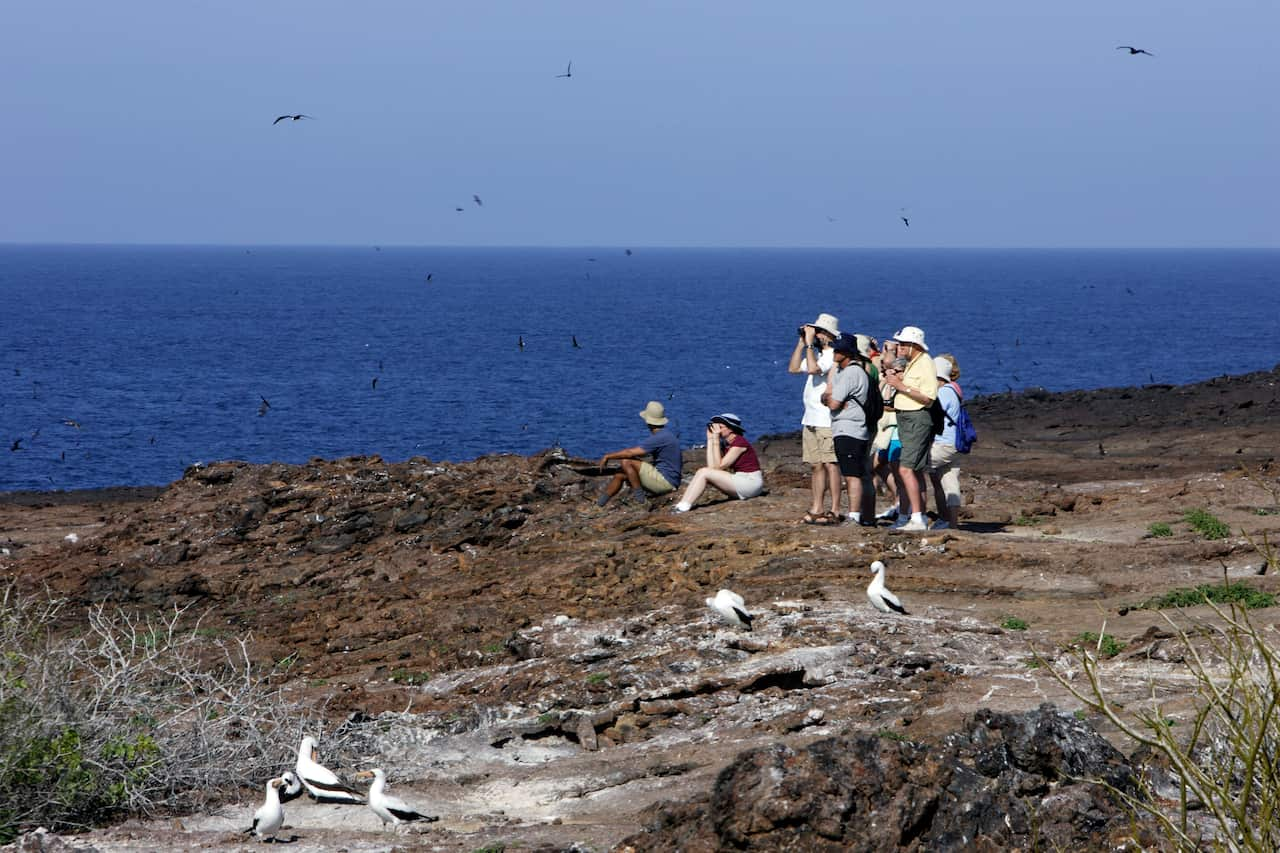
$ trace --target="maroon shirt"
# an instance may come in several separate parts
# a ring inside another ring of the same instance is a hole
[[[738,447],[745,448],[744,452],[739,456],[731,467],[734,473],[748,473],[757,472],[761,470],[757,456],[753,447],[742,435],[735,434],[733,438],[729,443],[729,448]]]

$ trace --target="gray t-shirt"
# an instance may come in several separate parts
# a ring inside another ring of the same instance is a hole
[[[833,400],[846,400],[843,408],[832,413],[832,435],[868,440],[870,436],[865,419],[865,414],[862,404],[865,400],[870,387],[867,374],[863,368],[855,363],[850,363],[847,367],[837,370],[832,382],[831,395]]]

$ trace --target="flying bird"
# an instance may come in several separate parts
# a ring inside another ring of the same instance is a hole
[[[21,450],[21,444],[23,440],[22,438],[18,438],[13,441],[10,450],[14,452]]]
[[[63,424],[74,428],[80,431],[81,425],[77,421],[70,419],[64,419]]]
[[[473,194],[473,200],[477,206],[483,206],[483,202],[477,194]]]
[[[271,407],[271,406],[268,400],[260,395],[261,403],[258,409],[258,416],[260,417],[264,416]]]
[[[705,599],[706,605],[716,613],[725,621],[731,625],[741,627],[750,632],[752,628],[753,616],[746,611],[744,599],[739,595],[727,589],[720,589],[715,597]]]
[[[428,284],[432,281],[433,277],[433,273],[428,273],[425,280]]]
[[[373,377],[371,381],[371,388],[372,390],[376,390],[378,379],[377,377]]]
[[[571,78],[572,74],[571,75],[572,64],[571,60],[568,65],[565,73],[556,75],[557,78]]]
[[[319,763],[315,739],[309,736],[302,738],[298,749],[295,772],[310,796],[320,802],[363,804],[365,800],[361,794],[341,782],[334,773]]]
[[[910,225],[908,217],[904,216],[900,216],[901,221],[903,221],[904,225],[904,226],[909,227]]]
[[[362,771],[356,774],[356,778],[374,779],[368,793],[368,805],[381,820],[385,830],[388,823],[397,828],[400,824],[417,821],[434,822],[440,819],[436,816],[428,816],[411,807],[398,797],[385,793],[386,779],[383,769],[375,769],[371,771]]]
[[[1137,48],[1132,46],[1117,46],[1116,50],[1128,50],[1130,55],[1144,54],[1150,56],[1155,56],[1144,49]]]
[[[314,120],[313,117],[302,114],[297,114],[293,115],[282,115],[277,117],[273,122],[273,126],[284,120],[289,119],[293,121],[297,121],[303,119],[309,119]]]
[[[573,348],[581,348],[581,346],[577,340],[575,335],[571,335],[572,343]]]
[[[875,609],[886,613],[893,612],[908,615],[905,609],[898,598],[885,587],[884,580],[885,564],[878,560],[871,564],[873,578],[867,589],[867,595],[870,602]]]
[[[518,347],[522,352],[525,348],[525,343],[522,336],[518,336]]]
[[[243,831],[247,834],[252,833],[263,841],[269,840],[274,843],[276,833],[283,827],[284,815],[278,789],[286,783],[280,778],[273,778],[267,782],[265,792],[265,800],[255,813],[251,827]]]
[[[625,249],[625,255],[628,256],[632,256],[633,252],[630,248],[626,248],[628,249]]]
[[[455,211],[458,212],[464,212],[464,208],[462,207],[455,207]]]

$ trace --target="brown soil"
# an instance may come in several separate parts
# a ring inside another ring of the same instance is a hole
[[[399,843],[467,851],[488,844],[607,847],[640,828],[642,808],[663,797],[703,790],[737,750],[769,739],[803,740],[834,731],[893,728],[923,739],[938,736],[978,706],[1019,711],[1049,699],[1076,708],[1054,680],[1025,668],[1029,645],[1053,651],[1085,630],[1105,630],[1131,646],[1117,661],[1148,646],[1159,615],[1132,607],[1157,593],[1231,577],[1274,592],[1280,584],[1255,545],[1280,531],[1280,472],[1273,459],[1280,435],[1280,369],[1188,386],[996,395],[969,405],[981,439],[964,464],[961,530],[922,534],[801,524],[809,481],[795,435],[759,439],[770,492],[758,500],[713,502],[683,516],[623,503],[600,510],[590,501],[601,480],[590,463],[553,450],[535,457],[496,456],[460,465],[358,458],[296,466],[223,463],[192,471],[167,489],[0,496],[0,572],[29,588],[45,585],[80,609],[105,600],[136,609],[188,605],[209,624],[252,637],[262,662],[298,654],[297,683],[336,714],[396,712],[404,727],[448,733],[431,748],[458,751],[443,758],[399,744],[381,750],[400,764],[392,783],[406,798],[435,803],[442,822]],[[140,824],[100,831],[85,838],[105,850],[180,843],[232,849],[241,843],[229,830],[253,810],[246,802],[182,826]],[[288,819],[302,843],[379,850],[376,822],[363,811],[298,804]],[[725,585],[741,593],[758,617],[754,634],[737,634],[709,621],[701,599]],[[913,615],[893,620],[870,611],[863,593],[871,560],[886,560],[889,584]],[[1207,541],[1180,519],[1192,508],[1204,508],[1231,527],[1227,539]],[[998,625],[1011,615],[1029,623],[1031,631],[1003,631]],[[1117,678],[1159,678],[1116,664]],[[1155,521],[1171,524],[1169,538],[1146,535]]]

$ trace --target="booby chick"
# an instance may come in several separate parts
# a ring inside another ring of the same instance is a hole
[[[319,763],[315,739],[309,736],[302,738],[298,752],[295,771],[308,793],[318,802],[363,804],[365,800],[361,794],[341,782],[334,773]]]
[[[284,814],[279,795],[279,788],[285,784],[283,778],[273,778],[266,783],[264,803],[255,812],[252,825],[249,829],[243,830],[246,834],[251,833],[257,836],[260,841],[269,841],[274,842],[276,833],[281,829],[284,819]]]
[[[282,782],[279,793],[280,802],[283,804],[291,801],[301,796],[304,792],[302,783],[294,771],[286,771],[279,777]]]
[[[727,589],[720,589],[715,597],[705,599],[706,605],[731,625],[744,628],[749,633],[752,629],[752,622],[754,617],[746,611],[744,599],[739,595]]]
[[[885,613],[894,612],[905,615],[909,615],[896,595],[887,589],[884,582],[885,564],[878,560],[871,564],[873,578],[867,589],[867,596],[873,606],[878,610]]]
[[[389,822],[394,828],[403,823],[408,823],[416,821],[434,822],[439,820],[438,816],[428,816],[409,806],[400,799],[385,792],[386,779],[383,769],[374,769],[370,771],[362,771],[356,774],[357,779],[374,779],[368,793],[368,805],[381,820],[384,830]]]

